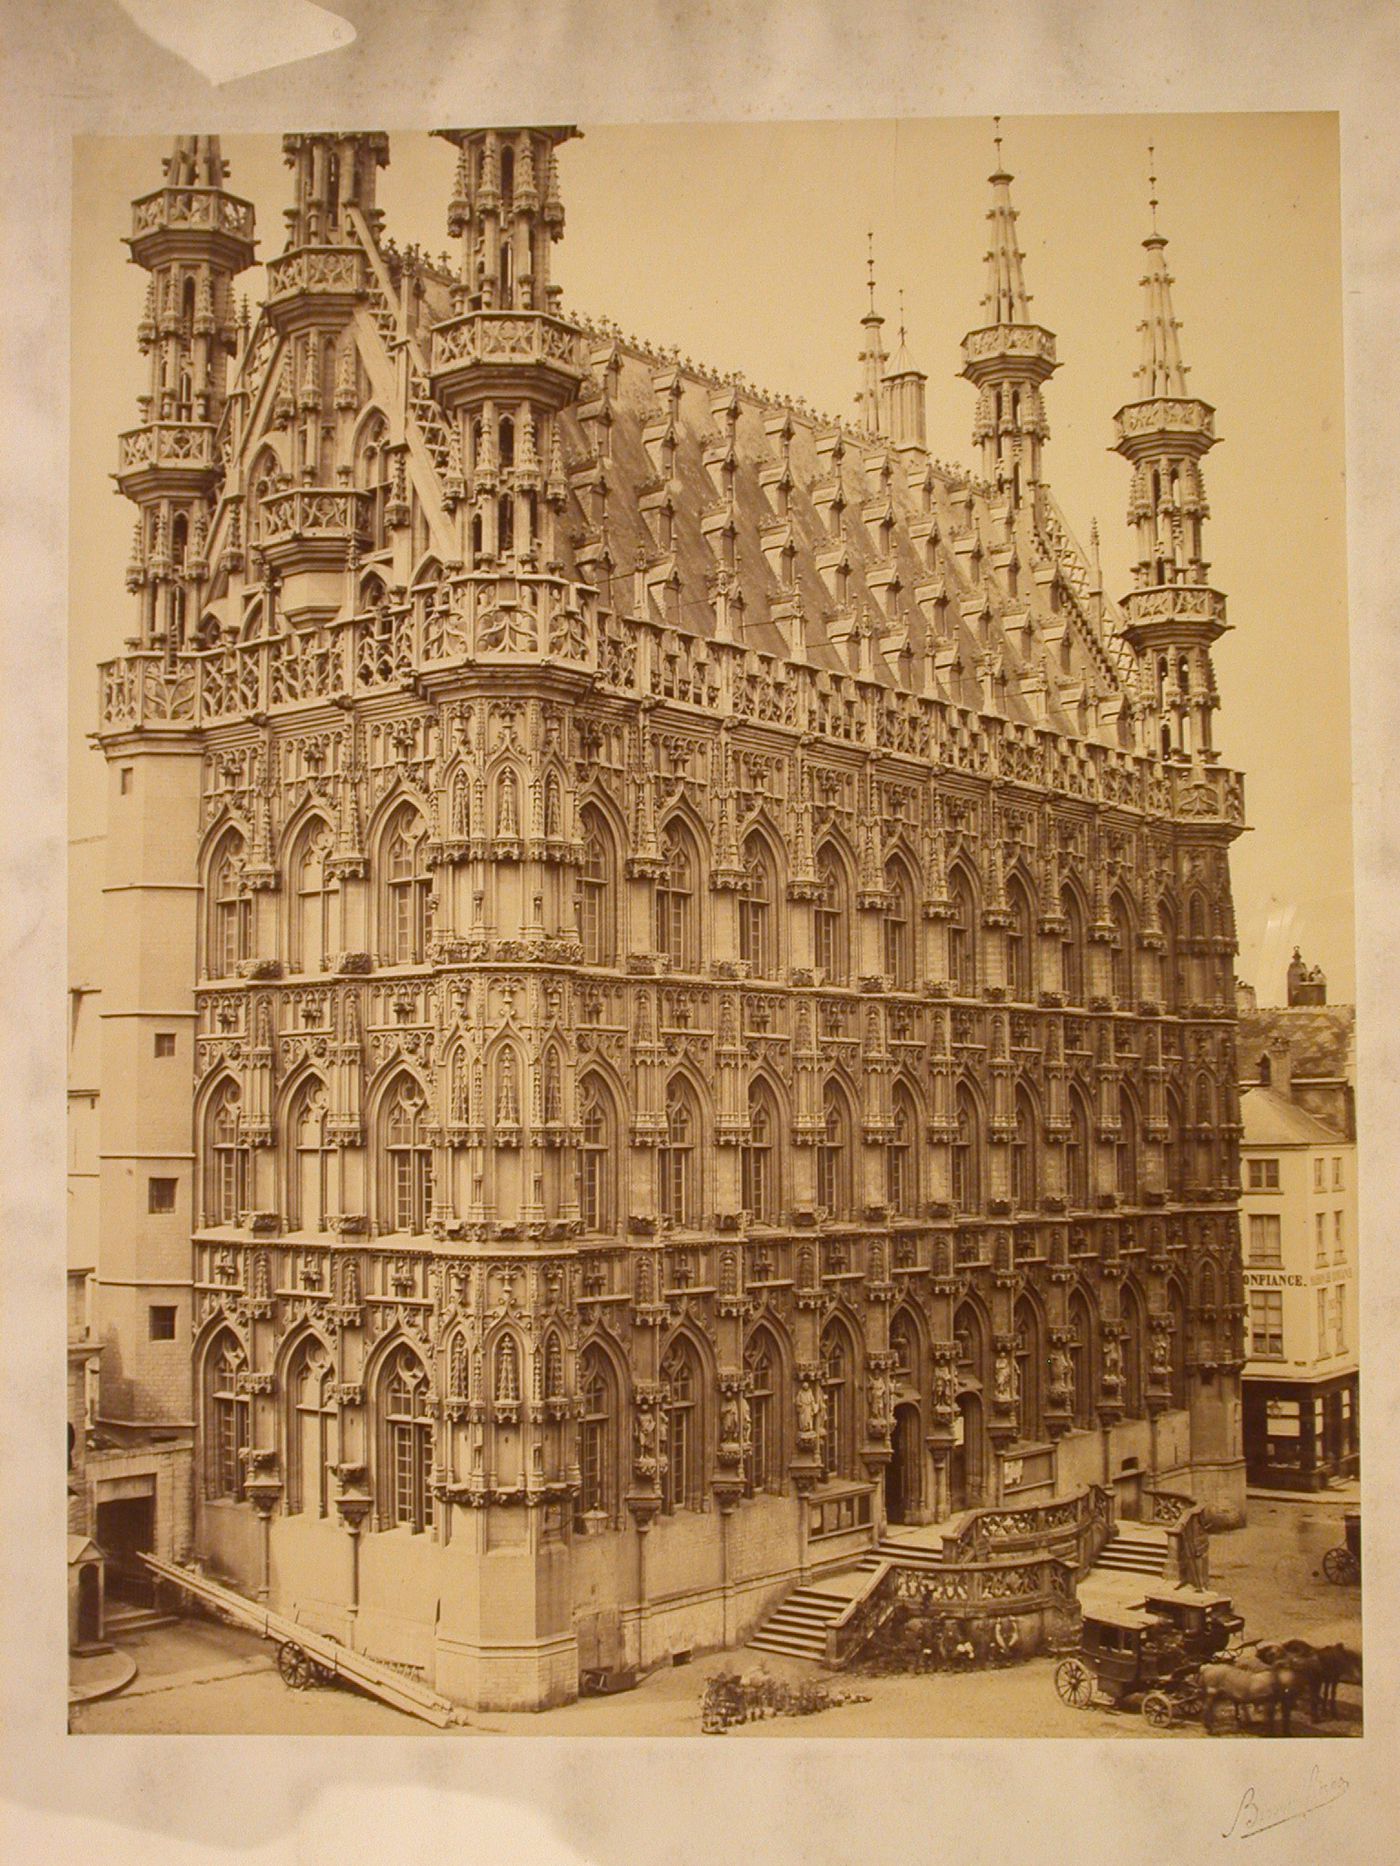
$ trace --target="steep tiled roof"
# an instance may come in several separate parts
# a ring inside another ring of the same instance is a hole
[[[1292,1051],[1292,1071],[1295,1078],[1333,1078],[1355,1083],[1355,1008],[1347,1005],[1263,1008],[1240,1016],[1237,1054],[1241,1082],[1258,1080],[1260,1056],[1280,1033],[1288,1036]]]
[[[1344,1139],[1342,1135],[1272,1089],[1255,1087],[1246,1091],[1241,1100],[1244,1146],[1336,1145]]]

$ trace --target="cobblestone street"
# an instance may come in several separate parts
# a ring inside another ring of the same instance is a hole
[[[131,1686],[118,1696],[74,1708],[71,1727],[78,1734],[313,1734],[436,1735],[436,1731],[371,1700],[342,1690],[289,1691],[276,1675],[273,1647],[247,1634],[203,1621],[190,1621],[142,1634],[125,1643],[140,1668]],[[1054,1694],[1054,1660],[1045,1658],[995,1672],[888,1677],[834,1676],[833,1687],[869,1697],[810,1717],[767,1719],[738,1727],[729,1734],[742,1740],[771,1737],[900,1736],[1204,1737],[1199,1723],[1154,1733],[1134,1712],[1069,1709]],[[1330,1586],[1319,1572],[1323,1552],[1342,1540],[1343,1500],[1325,1497],[1310,1502],[1251,1498],[1247,1529],[1211,1539],[1212,1584],[1235,1599],[1250,1640],[1298,1636],[1320,1645],[1336,1640],[1361,1644],[1360,1590]],[[632,1693],[586,1700],[545,1713],[474,1712],[460,1734],[484,1733],[553,1736],[699,1735],[700,1699],[710,1673],[764,1663],[774,1676],[795,1681],[820,1675],[809,1664],[743,1651],[713,1654],[685,1666],[657,1670]],[[1311,1735],[1359,1735],[1360,1689],[1343,1686],[1337,1717],[1314,1730],[1303,1712],[1295,1715],[1295,1730]],[[1235,1738],[1230,1714],[1223,1712],[1220,1733]]]

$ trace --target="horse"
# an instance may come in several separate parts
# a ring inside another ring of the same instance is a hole
[[[1314,1723],[1335,1712],[1339,1682],[1362,1682],[1362,1654],[1339,1642],[1319,1649],[1304,1640],[1293,1638],[1277,1644],[1261,1644],[1258,1648],[1259,1659],[1271,1664],[1294,1664],[1301,1673],[1309,1694],[1310,1713]]]
[[[1223,1662],[1201,1665],[1199,1676],[1204,1699],[1203,1722],[1206,1732],[1212,1732],[1215,1705],[1222,1697],[1233,1703],[1236,1727],[1246,1726],[1249,1720],[1246,1713],[1257,1707],[1267,1707],[1269,1732],[1273,1732],[1276,1706],[1282,1709],[1282,1735],[1291,1736],[1291,1709],[1296,1696],[1307,1681],[1296,1661],[1284,1659],[1276,1664]]]

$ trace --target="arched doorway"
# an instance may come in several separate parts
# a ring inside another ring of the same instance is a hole
[[[97,1562],[84,1562],[78,1569],[77,1639],[79,1644],[98,1643],[102,1638],[102,1609],[100,1573]]]
[[[901,1524],[918,1520],[918,1514],[922,1501],[922,1445],[919,1410],[912,1402],[895,1406],[892,1441],[892,1455],[884,1473],[885,1513],[888,1524]]]
[[[955,1512],[976,1506],[982,1502],[986,1467],[984,1441],[983,1407],[980,1395],[969,1389],[958,1395],[954,1426],[954,1441],[950,1461],[950,1509]]]

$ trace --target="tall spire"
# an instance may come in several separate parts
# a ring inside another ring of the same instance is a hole
[[[884,376],[885,405],[889,438],[896,448],[926,447],[925,389],[926,377],[914,364],[907,343],[902,288],[899,295],[900,313],[897,350]]]
[[[867,233],[867,288],[869,296],[868,310],[861,323],[865,334],[860,355],[862,387],[857,398],[862,426],[873,433],[886,434],[884,380],[887,358],[883,343],[883,319],[875,308],[875,271],[873,247],[873,230]]]
[[[1139,547],[1133,568],[1134,588],[1125,599],[1128,642],[1143,659],[1142,686],[1154,706],[1160,752],[1165,756],[1213,759],[1212,716],[1217,701],[1209,647],[1225,629],[1225,597],[1210,586],[1202,532],[1208,510],[1200,461],[1217,440],[1212,406],[1188,394],[1165,254],[1167,239],[1158,229],[1154,152],[1149,147],[1151,232],[1142,243],[1148,259],[1141,280],[1144,296],[1141,361],[1135,375],[1138,395],[1117,412],[1115,448],[1133,465],[1128,514]]]
[[[994,194],[988,216],[992,233],[986,255],[987,285],[982,301],[985,322],[964,337],[962,374],[980,390],[973,434],[982,451],[984,476],[1002,487],[1015,507],[1034,492],[1041,479],[1041,447],[1049,432],[1040,387],[1057,366],[1054,334],[1032,320],[1016,232],[1017,213],[1010,199],[1011,176],[1001,161],[1000,118],[996,118],[996,162],[989,180]]]

